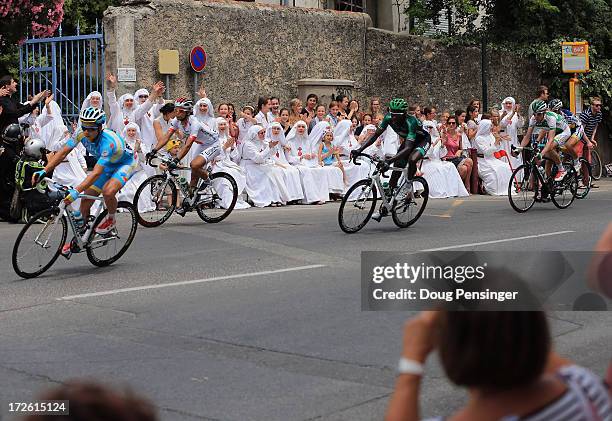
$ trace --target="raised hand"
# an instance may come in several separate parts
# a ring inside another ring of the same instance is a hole
[[[53,95],[51,93],[50,95],[46,97],[45,102],[45,106],[49,104],[53,99]]]
[[[111,89],[113,90],[116,88],[117,82],[117,78],[113,74],[109,73],[106,78],[107,82],[108,82]]]
[[[207,96],[205,88],[203,86],[198,90],[198,94],[200,98],[207,98]]]
[[[157,81],[152,87],[152,91],[154,98],[162,96],[165,91],[165,86],[163,82],[161,81]]]
[[[0,88],[0,97],[7,96],[11,95],[10,94],[10,92],[7,87],[4,87]]]

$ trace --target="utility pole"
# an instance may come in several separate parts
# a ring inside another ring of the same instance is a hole
[[[487,54],[486,39],[484,30],[481,35],[481,70],[482,92],[482,108],[479,112],[484,113],[488,108],[488,85],[487,81],[488,65]]]

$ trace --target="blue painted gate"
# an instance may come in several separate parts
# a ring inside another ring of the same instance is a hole
[[[27,101],[29,95],[33,95],[45,89],[51,90],[62,111],[65,120],[68,124],[77,119],[82,102],[91,91],[100,91],[104,96],[104,35],[96,21],[95,34],[82,35],[77,26],[77,34],[72,36],[62,36],[61,25],[58,37],[27,39],[20,49],[19,63],[20,73],[20,98],[21,102]]]

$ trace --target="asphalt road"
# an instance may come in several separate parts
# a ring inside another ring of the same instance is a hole
[[[67,261],[61,258],[44,276],[29,281],[18,278],[13,272],[9,257],[20,226],[0,224],[0,419],[9,419],[5,402],[30,400],[44,389],[74,377],[93,378],[121,386],[128,385],[155,401],[163,420],[217,419],[222,420],[381,420],[393,385],[400,348],[402,324],[410,314],[405,312],[362,312],[360,308],[360,251],[414,251],[444,248],[458,250],[590,250],[612,218],[612,182],[603,179],[587,200],[577,201],[569,209],[560,212],[551,204],[538,204],[526,214],[515,214],[505,198],[476,196],[459,200],[431,200],[425,215],[411,229],[397,230],[388,217],[380,223],[372,222],[358,234],[346,235],[337,226],[337,204],[237,211],[219,225],[205,225],[193,214],[183,219],[176,215],[159,229],[139,229],[132,247],[120,261],[108,268],[93,268],[82,254]],[[601,374],[610,361],[612,313],[561,312],[549,315],[558,351]],[[465,395],[446,381],[436,358],[430,358],[421,401],[424,415],[446,414],[463,403]]]

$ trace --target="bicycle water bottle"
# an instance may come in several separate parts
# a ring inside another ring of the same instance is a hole
[[[72,213],[77,230],[80,230],[84,225],[84,220],[82,215],[80,211],[78,210],[76,210],[72,212]]]
[[[182,190],[185,191],[188,189],[188,183],[185,177],[181,176],[178,180],[179,185]]]
[[[389,183],[385,181],[385,182],[382,183],[383,191],[386,196],[390,196],[390,190]]]

